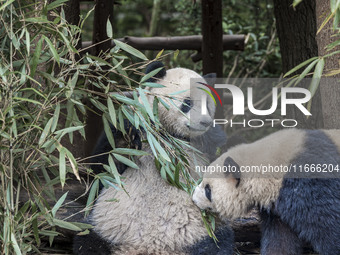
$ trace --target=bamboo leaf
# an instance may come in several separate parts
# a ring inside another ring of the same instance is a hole
[[[131,124],[132,122],[132,125],[135,125],[134,120],[133,114],[132,116],[131,114],[126,106],[122,105],[121,109],[125,117],[128,119]]]
[[[77,179],[78,180],[80,181],[81,180],[79,174],[78,165],[73,155],[69,150],[65,148],[66,150],[66,154],[68,158],[73,172]]]
[[[40,244],[39,232],[38,225],[38,219],[36,218],[35,217],[32,221],[32,225],[34,238],[37,243],[38,247]]]
[[[68,192],[67,192],[62,196],[61,196],[57,202],[53,207],[51,211],[51,212],[54,218],[55,216],[57,211],[61,206],[64,202],[68,194]]]
[[[21,71],[20,70],[21,76],[20,80],[19,85],[22,85],[26,82],[27,78],[26,71],[26,67],[27,66],[23,65]]]
[[[160,172],[162,179],[165,179],[163,180],[167,181],[167,176],[166,171],[164,166],[162,166],[160,170]]]
[[[190,90],[188,89],[184,90],[183,90],[171,93],[169,95],[173,96],[176,95],[187,92],[188,91]]]
[[[51,128],[51,132],[54,132],[57,126],[60,112],[60,106],[59,102],[56,106],[53,116],[53,120]]]
[[[1,11],[14,2],[14,0],[7,0],[7,2],[6,2],[2,5],[0,7],[0,11]]]
[[[54,1],[51,3],[47,5],[47,11],[49,11],[63,5],[64,3],[70,1],[68,0],[58,0]]]
[[[152,137],[154,136],[150,133],[147,133],[147,139],[150,147],[152,151],[154,156],[157,158],[158,158],[158,156],[155,149],[153,142],[153,140],[156,140]]]
[[[106,24],[106,28],[107,36],[110,38],[114,37],[113,36],[113,31],[111,23],[109,17]]]
[[[79,222],[73,222],[74,225],[82,229],[91,229],[94,227],[90,224]]]
[[[330,71],[326,74],[324,75],[326,76],[334,76],[340,74],[340,69],[338,69]]]
[[[171,162],[171,161],[165,150],[164,150],[156,139],[152,136],[151,135],[151,139],[154,141],[152,141],[156,149],[160,154],[166,161]]]
[[[38,144],[41,146],[45,140],[46,138],[50,133],[51,128],[53,121],[53,116],[52,119],[51,117],[44,128],[39,140]]]
[[[170,107],[162,98],[158,97],[158,99],[164,107],[168,110],[170,109]]]
[[[22,254],[20,248],[18,244],[15,236],[13,232],[11,232],[11,238],[12,246],[16,254],[16,255],[20,255]],[[1,7],[0,9],[1,11]]]
[[[159,68],[158,68],[144,75],[141,80],[140,83],[142,83],[148,80],[152,77],[154,76],[164,68],[165,67],[161,67]]]
[[[126,132],[124,124],[124,120],[123,115],[121,109],[118,109],[118,115],[119,125],[120,131],[124,134],[122,135],[126,135]]]
[[[325,64],[324,58],[321,58],[318,62],[315,68],[313,78],[309,88],[310,92],[311,92],[311,96],[313,97],[315,93],[318,88],[322,74],[324,68],[324,64]]]
[[[119,161],[130,167],[137,169],[139,169],[139,168],[134,162],[127,158],[118,154],[114,153],[113,152],[113,156]]]
[[[174,60],[176,60],[178,56],[180,51],[177,49],[174,53]]]
[[[289,71],[283,76],[286,77],[295,72],[304,66],[308,64],[314,60],[318,59],[318,57],[315,57],[311,58],[301,63]]]
[[[117,128],[117,118],[115,110],[114,105],[110,97],[108,97],[107,101],[108,109],[111,121],[113,125]]]
[[[105,115],[103,115],[102,118],[104,126],[104,130],[107,138],[112,148],[116,148],[115,143],[111,128],[110,127],[109,123],[105,117]]]
[[[156,59],[160,58],[164,51],[164,50],[163,48],[160,52],[158,52],[157,56],[156,54]]]
[[[92,59],[99,63],[102,63],[100,64],[107,66],[105,65],[110,66],[111,66],[111,64],[103,59],[95,56],[89,55],[87,55],[87,57]]]
[[[20,92],[30,91],[35,93],[46,100],[48,100],[48,98],[43,94],[41,92],[34,88],[22,88],[24,89],[20,89]]]
[[[61,220],[55,218],[54,220],[53,218],[53,222],[55,225],[65,229],[68,229],[74,231],[81,231],[82,229],[71,222],[68,222]]]
[[[33,78],[35,74],[36,70],[40,57],[42,49],[43,38],[41,37],[36,46],[35,51],[34,49],[34,54],[31,62],[30,69],[31,71],[30,76]]]
[[[99,187],[99,179],[96,179],[93,183],[91,188],[89,194],[86,205],[87,210],[86,211],[85,216],[87,216],[89,214],[91,207],[94,203],[95,198],[97,193],[98,193]]]
[[[80,130],[84,128],[84,126],[76,126],[74,127],[68,127],[54,132],[57,136],[58,134],[59,139],[62,138],[65,134],[72,133],[76,131]]]
[[[150,154],[144,151],[134,149],[126,148],[114,148],[112,152],[114,153],[127,155],[136,156],[140,156],[147,155]]]
[[[340,39],[338,40],[337,40],[326,46],[328,51],[329,51],[336,47],[340,45]]]
[[[335,30],[339,30],[340,28],[340,7],[339,5],[335,12],[336,13],[334,18],[333,21],[333,29]],[[339,0],[338,2],[340,2]]]
[[[109,154],[108,161],[109,165],[109,169],[107,169],[113,175],[118,185],[121,187],[122,185],[120,178],[120,174],[119,174],[114,161],[111,154],[110,156]],[[105,166],[104,167],[105,169]]]
[[[149,82],[145,82],[140,85],[142,85],[147,87],[156,88],[163,88],[167,86],[165,86],[157,83]]]
[[[112,58],[112,61],[115,66],[115,70],[116,68],[118,72],[124,80],[128,86],[130,89],[131,87],[131,82],[129,78],[127,73],[126,72],[122,67],[123,66],[120,66],[118,61],[114,58]]]
[[[335,12],[337,8],[338,8],[340,4],[340,0],[330,0],[331,12]]]
[[[320,58],[315,68],[313,76],[309,89],[311,93],[311,94],[312,99],[319,86],[322,74],[324,68],[324,64],[325,64],[324,58]],[[307,109],[310,111],[311,111],[312,101],[313,100],[310,100],[307,105]]]
[[[131,105],[136,105],[136,102],[133,100],[123,95],[122,95],[115,93],[111,93],[110,95],[115,98],[119,101],[126,104]]]
[[[139,129],[140,120],[138,115],[136,114],[134,114],[134,120],[135,128],[138,129]]]
[[[180,187],[181,186],[179,178],[180,176],[180,172],[181,168],[179,163],[178,163],[175,168],[175,176],[174,181],[176,185]]]
[[[293,2],[293,6],[294,8],[304,0],[294,0]]]
[[[59,233],[55,231],[47,230],[40,230],[39,233],[41,235],[48,236],[52,236],[54,237],[59,235]]]
[[[64,147],[61,147],[60,151],[59,152],[59,172],[60,182],[62,186],[63,188],[65,183],[66,177],[66,159],[65,161],[66,155],[66,151]]]
[[[145,109],[147,112],[149,116],[152,120],[153,121],[155,121],[154,115],[148,100],[147,99],[145,93],[144,95],[144,90],[142,88],[138,88],[139,94],[140,97],[145,108]]]
[[[24,42],[26,42],[26,46],[27,54],[30,55],[30,35],[28,30],[26,28],[25,31],[25,37],[26,41]]]
[[[295,86],[305,77],[318,62],[318,60],[316,60],[314,61],[307,66],[303,72],[299,75],[297,80],[296,81],[294,86]]]
[[[336,12],[333,12],[329,14],[323,22],[317,32],[317,34],[321,31],[330,20],[334,17],[335,13]]]
[[[57,62],[60,67],[60,58],[58,53],[51,41],[45,36],[43,35],[44,40],[46,41],[53,56],[53,57]]]
[[[31,103],[42,106],[43,104],[38,101],[32,99],[26,98],[17,97],[13,97],[14,100],[23,101],[30,103]]]
[[[148,60],[146,56],[142,53],[136,49],[127,44],[120,41],[114,39],[114,43],[120,48],[125,51],[131,54],[132,55],[136,56],[136,57],[141,59],[144,60]]]

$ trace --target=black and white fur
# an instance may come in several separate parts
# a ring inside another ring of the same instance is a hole
[[[91,214],[90,221],[94,226],[90,234],[76,237],[74,243],[74,254],[153,254],[157,255],[168,254],[225,254],[229,255],[233,253],[233,234],[230,228],[224,225],[216,233],[219,240],[218,247],[209,236],[202,220],[200,210],[193,204],[189,195],[185,192],[166,183],[155,166],[154,159],[149,145],[143,143],[141,149],[150,153],[135,160],[140,169],[123,168],[121,172],[126,191],[118,191],[113,188],[103,189]],[[205,82],[203,77],[193,71],[182,68],[175,68],[162,72],[157,77],[156,82],[165,86],[164,88],[152,88],[150,92],[157,95],[168,95],[173,92],[187,90],[179,95],[182,100],[174,101],[177,107],[168,102],[171,107],[169,111],[159,104],[159,118],[164,128],[170,133],[182,139],[189,140],[190,136],[194,140],[197,148],[204,149],[209,153],[226,142],[225,133],[220,129],[211,127],[212,120],[215,110],[215,105],[209,97],[207,104],[209,115],[199,117],[201,110],[201,90],[189,91],[191,78],[199,79]],[[161,66],[157,61],[147,72],[151,71]],[[148,99],[153,106],[153,96],[149,95]],[[197,175],[194,171],[191,175]]]
[[[244,216],[254,206],[258,206],[261,212],[262,228],[261,254],[268,255],[274,254],[285,255],[292,255],[301,254],[303,241],[309,243],[315,251],[323,255],[340,254],[340,173],[336,171],[321,173],[301,173],[297,174],[292,171],[288,173],[278,173],[254,174],[228,171],[216,173],[212,171],[205,173],[202,183],[194,190],[193,201],[202,209],[209,208],[218,213],[223,217],[231,219]],[[215,160],[210,166],[222,165],[227,166],[233,166],[240,170],[242,166],[276,165],[309,167],[313,164],[322,164],[335,168],[340,166],[340,130],[306,130],[290,129],[276,132],[254,143],[235,147]]]

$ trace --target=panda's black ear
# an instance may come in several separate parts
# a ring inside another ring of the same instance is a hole
[[[159,68],[162,68],[158,73],[153,76],[153,78],[151,78],[147,81],[150,82],[155,82],[155,78],[161,79],[162,78],[166,75],[166,71],[163,63],[159,61],[155,61],[151,63],[146,67],[145,75]]]
[[[209,73],[204,75],[203,74],[203,78],[211,79],[212,78],[216,78],[217,76],[217,74],[215,73]]]
[[[216,83],[217,75],[216,73],[210,73],[203,75],[203,77],[209,85],[213,86]]]
[[[225,169],[225,173],[229,178],[230,174],[236,181],[236,189],[239,186],[240,182],[240,167],[231,157],[227,157],[224,162]]]

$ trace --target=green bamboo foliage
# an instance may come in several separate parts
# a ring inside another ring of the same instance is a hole
[[[76,50],[83,21],[77,27],[66,22],[62,6],[66,0],[58,0],[53,2],[29,0],[24,1],[0,0],[0,246],[1,254],[16,254],[39,253],[42,240],[49,240],[51,245],[58,234],[58,228],[87,232],[90,226],[57,218],[57,211],[64,205],[67,198],[67,192],[58,199],[55,194],[55,186],[64,187],[70,177],[80,179],[80,171],[92,173],[82,159],[75,158],[71,151],[62,144],[65,139],[73,143],[75,133],[79,133],[85,140],[85,114],[92,109],[83,103],[86,98],[102,116],[105,131],[113,148],[109,156],[109,164],[103,167],[108,171],[95,176],[88,194],[87,211],[91,208],[96,198],[100,182],[106,187],[111,186],[119,190],[124,189],[124,180],[120,178],[115,163],[115,159],[137,169],[133,159],[146,153],[130,148],[117,148],[110,130],[110,124],[124,132],[123,119],[128,119],[136,128],[146,130],[145,142],[150,144],[160,173],[169,183],[190,193],[195,183],[187,171],[188,162],[182,148],[191,146],[163,132],[160,136],[161,124],[158,118],[158,102],[168,109],[167,99],[176,101],[176,94],[157,98],[152,106],[145,97],[149,94],[147,87],[156,87],[161,85],[147,82],[148,76],[141,77],[141,71],[147,65],[147,59],[143,53],[119,41],[115,41],[116,47],[98,57]],[[121,93],[121,89],[133,91],[133,98],[127,98]],[[205,221],[210,232],[214,226],[213,218]],[[113,36],[112,26],[108,21],[106,34]],[[136,61],[144,61],[138,64],[131,65],[131,60]],[[91,86],[99,89],[91,91]],[[137,99],[137,90],[141,99]]]

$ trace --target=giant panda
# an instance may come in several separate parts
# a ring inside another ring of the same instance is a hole
[[[276,132],[253,143],[236,146],[222,155],[207,168],[202,181],[195,189],[192,198],[195,204],[202,209],[210,209],[220,214],[222,218],[234,219],[246,215],[248,211],[256,205],[261,209],[262,228],[261,254],[266,255],[278,254],[283,255],[292,255],[301,254],[303,242],[309,243],[317,253],[326,255],[340,254],[340,169],[340,130],[309,130],[289,129]],[[272,172],[264,172],[263,166],[270,166],[287,166],[284,171]],[[262,173],[246,173],[246,166],[262,166]],[[219,172],[217,166],[223,166]]]
[[[233,251],[233,232],[225,223],[215,232],[219,241],[217,246],[209,235],[202,220],[200,210],[195,206],[186,192],[168,184],[162,178],[154,163],[154,157],[148,144],[142,143],[142,150],[150,153],[134,160],[139,167],[139,171],[125,166],[120,169],[126,192],[117,190],[111,187],[102,190],[96,203],[91,213],[89,222],[94,226],[89,235],[75,236],[73,248],[75,254],[152,254],[156,255],[169,254],[222,254],[231,255]],[[213,101],[208,97],[207,108],[208,115],[198,115],[201,111],[201,98],[202,90],[190,91],[190,79],[195,78],[201,81],[206,82],[202,76],[191,70],[183,68],[176,68],[167,70],[163,69],[153,79],[158,83],[166,87],[160,88],[152,88],[150,92],[159,95],[168,95],[177,91],[185,91],[180,94],[181,101],[175,101],[176,107],[171,106],[170,111],[159,105],[159,119],[165,129],[174,136],[184,140],[193,140],[195,147],[209,154],[227,141],[223,129],[211,127],[215,109]],[[108,148],[105,144],[105,136],[102,135],[95,151],[99,153]],[[159,61],[148,66],[146,73],[164,66]],[[107,163],[107,158],[96,158],[95,162]],[[150,105],[153,105],[153,97],[149,96]],[[198,176],[193,170],[192,175]]]

